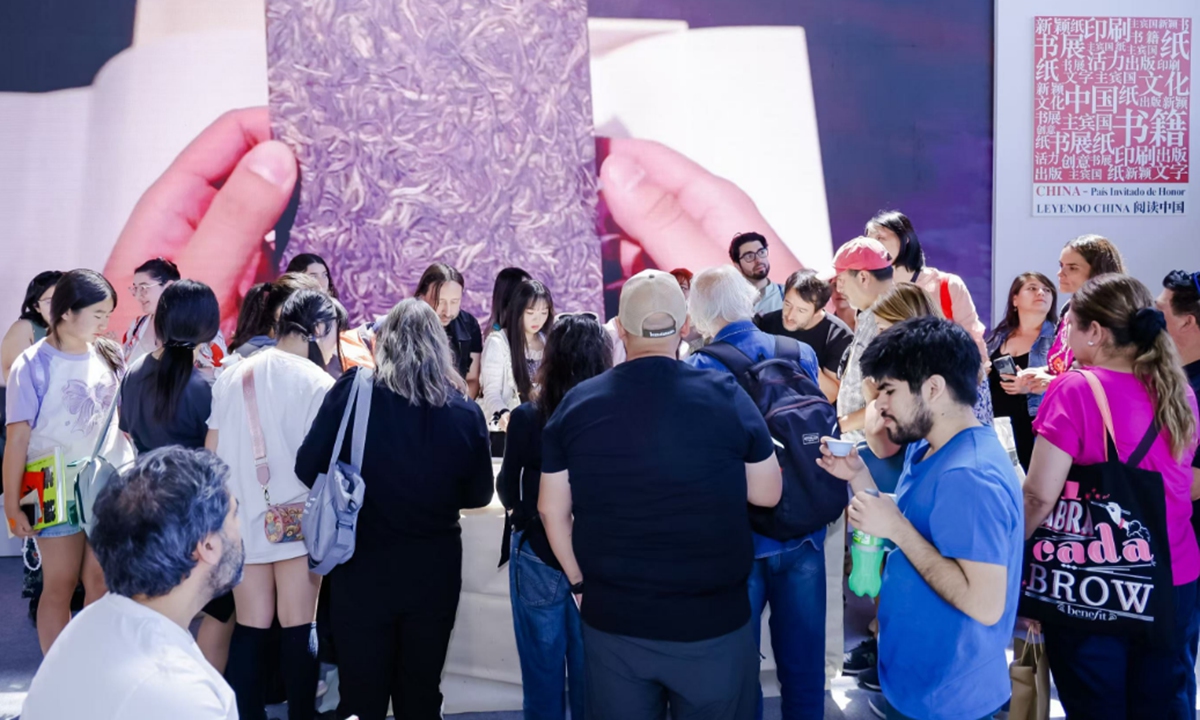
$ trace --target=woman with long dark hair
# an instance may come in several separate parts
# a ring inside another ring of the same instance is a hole
[[[485,417],[498,424],[502,431],[507,425],[509,412],[530,399],[537,368],[541,361],[544,347],[543,329],[554,319],[553,300],[549,290],[540,281],[528,280],[518,285],[501,320],[501,330],[492,332],[484,343],[480,381]]]
[[[448,340],[433,308],[413,297],[398,304],[381,323],[375,342],[375,372],[360,470],[365,489],[353,557],[329,573],[333,635],[338,651],[340,703],[338,717],[357,715],[363,720],[384,720],[391,700],[396,720],[422,720],[441,717],[440,681],[461,591],[462,559],[460,509],[486,506],[493,494],[493,479],[487,428],[478,405],[465,398],[465,385],[454,368]],[[295,461],[296,474],[308,486],[328,469],[343,414],[353,395],[360,368],[351,368],[329,392]],[[353,422],[346,430],[339,461],[350,463],[355,438]]]
[[[508,512],[502,551],[502,565],[511,548],[509,575],[513,621],[521,667],[526,716],[550,720],[566,718],[564,692],[567,688],[572,719],[584,716],[584,691],[582,629],[579,612],[571,597],[568,583],[547,539],[538,514],[542,428],[570,389],[612,367],[612,345],[608,334],[594,315],[559,315],[548,334],[535,400],[521,404],[511,414],[503,463],[497,481],[497,491]]]
[[[1022,467],[1029,468],[1034,442],[1032,421],[1043,397],[1023,389],[1016,374],[1004,373],[994,363],[1001,357],[1011,358],[1017,371],[1046,364],[1057,321],[1057,293],[1052,282],[1041,273],[1027,272],[1017,277],[1010,286],[1005,317],[988,338],[987,345],[992,367],[989,373],[989,387],[995,415],[1010,418],[1017,452]]]
[[[0,388],[5,384],[10,370],[17,357],[28,348],[45,337],[49,330],[51,304],[55,285],[64,273],[60,271],[44,271],[35,276],[28,284],[19,317],[7,331],[0,347]]]
[[[237,696],[240,718],[265,719],[265,665],[269,630],[277,614],[281,627],[281,669],[287,693],[289,720],[310,720],[314,717],[318,670],[314,622],[321,578],[309,572],[306,548],[298,534],[299,510],[308,492],[295,473],[296,455],[333,381],[323,369],[335,352],[338,330],[337,302],[319,290],[301,290],[288,297],[281,310],[275,334],[277,344],[227,366],[213,388],[213,406],[206,445],[230,465],[230,487],[238,502],[246,564],[243,582],[233,590],[236,618],[225,674]]]
[[[122,342],[125,364],[131,367],[135,361],[161,347],[162,341],[158,335],[154,315],[159,300],[164,291],[181,278],[179,268],[169,260],[159,257],[147,261],[136,268],[129,290],[135,301],[139,303],[144,314],[135,319],[123,337]],[[207,342],[198,346],[195,355],[195,364],[211,380],[227,351],[224,339],[218,328],[217,334]]]
[[[60,516],[58,524],[46,525],[34,520],[53,521],[48,515],[32,519],[21,506],[26,465],[56,455],[64,465],[90,457],[102,432],[108,432],[103,456],[118,467],[131,457],[119,431],[109,432],[105,422],[115,401],[121,366],[120,348],[103,337],[116,302],[116,293],[104,277],[93,270],[74,270],[64,274],[55,287],[50,310],[49,335],[19,355],[10,372],[6,402],[8,439],[3,460],[4,511],[11,531],[19,537],[38,537],[44,585],[38,608],[38,634],[43,653],[49,649],[71,617],[70,602],[81,579],[85,589],[85,604],[96,600],[105,593],[103,573],[79,526]]]
[[[333,283],[331,274],[328,264],[321,256],[311,253],[301,253],[294,257],[286,267],[286,273],[300,273],[313,278],[318,284],[321,290],[335,299],[339,298],[336,287]]]
[[[199,348],[213,340],[219,328],[220,312],[216,296],[208,286],[191,280],[180,280],[163,290],[154,314],[155,332],[162,346],[137,360],[129,370],[121,391],[120,428],[132,437],[139,454],[171,444],[198,449],[204,445],[212,401],[211,384],[195,364]]]
[[[494,283],[491,306],[491,312],[486,324],[489,333],[499,330],[510,300],[517,287],[523,282],[531,279],[530,273],[520,268],[514,267],[506,267],[499,272]]]
[[[984,338],[984,326],[979,318],[968,288],[960,276],[927,265],[925,255],[911,220],[898,209],[878,212],[866,225],[864,234],[880,242],[892,256],[896,282],[910,282],[917,285],[930,294],[941,311],[941,315],[964,328],[975,340],[982,354],[986,356]]]
[[[293,293],[305,289],[324,292],[316,279],[303,273],[287,272],[271,283],[262,283],[252,286],[243,300],[234,335],[229,346],[230,351],[246,357],[275,344],[275,331],[282,306]]]
[[[1051,673],[1068,717],[1127,717],[1172,718],[1193,717],[1195,710],[1188,701],[1188,678],[1195,670],[1188,661],[1188,629],[1196,613],[1197,579],[1200,575],[1200,550],[1191,524],[1193,475],[1191,465],[1197,442],[1197,404],[1162,316],[1146,286],[1126,275],[1106,274],[1091,278],[1073,291],[1069,344],[1076,361],[1098,381],[1111,416],[1107,420],[1089,380],[1082,372],[1064,372],[1050,384],[1033,425],[1038,437],[1024,488],[1026,538],[1030,537],[1049,516],[1064,498],[1075,498],[1082,489],[1069,487],[1068,478],[1073,466],[1097,465],[1110,459],[1108,447],[1115,447],[1118,463],[1136,462],[1137,469],[1155,474],[1161,483],[1165,508],[1165,527],[1147,527],[1138,522],[1127,525],[1120,505],[1091,497],[1090,513],[1115,512],[1114,525],[1125,528],[1125,538],[1117,535],[1117,551],[1129,558],[1136,542],[1146,543],[1153,532],[1163,535],[1169,550],[1145,565],[1166,564],[1172,588],[1153,587],[1151,591],[1172,593],[1173,617],[1155,616],[1153,623],[1168,623],[1155,634],[1169,639],[1165,646],[1127,635],[1092,633],[1049,619],[1042,622]],[[1152,587],[1131,581],[1123,592],[1118,573],[1111,592],[1126,593],[1144,603]],[[1074,590],[1089,603],[1087,581]],[[1074,602],[1069,583],[1065,585],[1068,602]]]

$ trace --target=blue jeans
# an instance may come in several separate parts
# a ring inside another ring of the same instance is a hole
[[[1068,717],[1094,718],[1121,717],[1172,720],[1195,717],[1194,705],[1188,707],[1188,676],[1194,674],[1194,667],[1187,666],[1187,636],[1197,602],[1197,582],[1174,587],[1175,613],[1171,647],[1159,648],[1123,637],[1108,636],[1044,624],[1047,659],[1060,701]]]
[[[524,698],[523,707],[526,720],[561,720],[566,717],[567,696],[572,720],[583,720],[585,703],[584,660],[581,619],[565,575],[543,563],[529,547],[520,545],[521,533],[513,532],[509,568],[510,592],[516,641],[521,667]]]
[[[771,608],[770,634],[781,690],[783,720],[820,719],[824,717],[826,580],[823,548],[806,541],[799,547],[772,556],[756,559],[748,582],[752,622],[756,644],[761,644],[761,615],[768,602]],[[756,719],[762,719],[762,694],[760,686]]]

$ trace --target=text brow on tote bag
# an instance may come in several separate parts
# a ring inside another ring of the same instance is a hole
[[[1072,466],[1057,505],[1026,543],[1020,614],[1052,626],[1062,626],[1090,632],[1135,637],[1165,644],[1173,626],[1173,583],[1167,533],[1163,480],[1160,473],[1138,468],[1160,433],[1155,422],[1126,462],[1121,462],[1116,451],[1111,413],[1102,385],[1093,373],[1083,370],[1103,417],[1106,447],[1105,461],[1097,464]]]

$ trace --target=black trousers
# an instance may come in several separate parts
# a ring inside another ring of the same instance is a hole
[[[331,623],[338,656],[340,702],[337,716],[344,718],[355,714],[362,720],[385,720],[390,699],[396,720],[440,720],[442,699],[440,683],[450,637],[454,625],[461,582],[461,558],[457,564],[445,563],[438,571],[440,577],[393,571],[394,562],[376,564],[357,556],[331,574]]]
[[[696,642],[677,642],[639,639],[602,632],[583,623],[587,707],[587,720],[663,720],[669,711],[673,720],[752,720],[755,715],[758,696],[759,656],[753,633],[759,629],[757,623],[749,623],[738,630],[720,637]]]

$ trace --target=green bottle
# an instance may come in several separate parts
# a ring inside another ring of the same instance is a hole
[[[859,597],[866,595],[873,598],[878,595],[881,587],[881,567],[884,554],[884,541],[856,529],[852,533],[851,551],[852,569],[848,582],[849,588]]]

